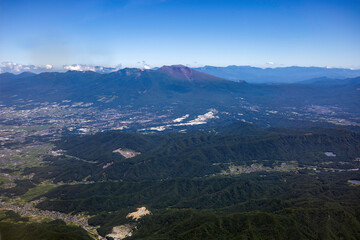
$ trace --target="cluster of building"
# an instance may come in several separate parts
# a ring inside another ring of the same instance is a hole
[[[75,215],[70,215],[55,211],[41,210],[33,207],[43,199],[39,199],[41,200],[36,200],[29,203],[21,204],[23,203],[17,203],[13,200],[8,202],[0,201],[0,209],[5,210],[11,210],[17,213],[22,216],[29,217],[37,217],[50,219],[55,220],[62,220],[67,223],[74,224],[78,225],[87,231],[94,235],[98,235],[95,227],[89,226],[88,221],[88,217],[84,215],[79,214]]]

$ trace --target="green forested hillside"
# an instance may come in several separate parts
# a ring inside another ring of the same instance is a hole
[[[360,187],[347,181],[360,179],[358,158],[360,154],[360,138],[358,134],[350,131],[330,129],[312,129],[300,130],[245,128],[234,125],[208,132],[175,133],[147,135],[116,132],[108,132],[84,136],[69,136],[56,142],[57,148],[65,151],[62,156],[49,157],[43,166],[25,169],[23,176],[33,175],[31,179],[17,181],[17,187],[1,190],[3,196],[21,196],[36,185],[44,181],[52,181],[60,184],[31,200],[43,199],[35,206],[43,210],[57,211],[72,214],[83,213],[90,215],[89,224],[93,226],[99,226],[98,233],[105,237],[113,227],[129,223],[137,225],[136,230],[130,239],[305,239],[360,239]],[[152,213],[138,221],[127,218],[127,214],[143,206]],[[120,148],[133,150],[142,153],[132,158],[126,158],[113,151]],[[242,168],[250,170],[246,173],[233,169]],[[5,228],[12,228],[12,224],[4,225]],[[331,152],[330,156],[326,156],[325,152]],[[293,166],[287,169],[280,166]]]
[[[205,239],[256,239],[260,240],[267,239],[281,240],[294,239],[358,239],[360,235],[360,222],[350,212],[332,208],[293,208],[273,213],[261,212],[220,214],[209,211],[187,210],[172,210],[165,213],[144,217],[144,218],[139,228],[131,239],[174,239],[178,240],[192,239],[196,240]]]
[[[352,161],[360,155],[360,136],[354,132],[339,130],[330,130],[326,129],[306,132],[281,130],[283,131],[261,131],[249,134],[237,133],[235,128],[233,133],[205,133],[197,132],[185,134],[173,133],[162,135],[146,135],[118,133],[120,132],[103,133],[82,137],[70,137],[57,143],[58,148],[66,150],[67,154],[81,159],[75,159],[67,156],[48,158],[51,164],[45,168],[32,168],[26,169],[25,174],[36,172],[34,179],[39,181],[50,178],[54,178],[55,182],[64,181],[80,181],[85,178],[96,181],[105,180],[124,180],[128,181],[155,180],[178,177],[201,177],[219,173],[223,170],[228,168],[229,164],[238,165],[250,165],[254,163],[260,163],[266,166],[271,167],[282,162],[296,161],[300,167],[317,165],[323,162],[333,161],[335,165],[340,162],[348,162],[348,168],[357,168]],[[118,153],[112,153],[117,148],[128,148],[142,153],[134,158],[126,159]],[[330,158],[323,154],[328,151],[336,153],[336,157]],[[109,167],[102,169],[106,163],[113,163]]]
[[[126,213],[130,212],[137,207],[146,206],[153,214],[144,218],[132,239],[243,239],[297,239],[355,239],[360,233],[359,205],[360,193],[360,188],[347,184],[348,179],[355,179],[360,177],[357,172],[344,172],[342,173],[324,173],[316,175],[287,173],[248,174],[235,177],[217,177],[198,179],[177,179],[161,181],[139,182],[108,182],[83,185],[63,186],[52,190],[44,195],[49,199],[37,205],[39,208],[73,213],[87,211],[94,216],[88,223],[102,226],[99,230],[99,234],[107,234],[113,226],[124,224]]]

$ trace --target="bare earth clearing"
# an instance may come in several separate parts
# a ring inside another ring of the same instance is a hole
[[[114,150],[113,153],[119,153],[126,158],[132,158],[136,156],[141,154],[142,153],[138,152],[128,149],[124,149],[121,148]]]
[[[133,223],[129,223],[131,224],[126,224],[118,226],[113,227],[112,231],[113,232],[105,236],[113,238],[115,240],[121,240],[127,237],[132,236],[133,230],[134,229],[136,225]],[[132,218],[132,219],[137,221],[143,216],[150,214],[150,211],[145,208],[147,207],[139,207],[141,208],[137,208],[137,211],[129,213],[126,217],[127,218]]]

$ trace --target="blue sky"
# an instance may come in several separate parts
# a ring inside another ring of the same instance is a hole
[[[272,66],[323,66],[360,68],[360,0],[323,1],[319,0],[306,1],[244,0],[230,1],[216,0],[120,0],[116,1],[104,0],[71,1],[65,0],[0,0],[0,61],[11,61],[26,64],[51,65],[60,66],[66,64],[80,64],[137,66],[144,61],[151,66],[157,66],[175,64],[187,64],[191,66],[210,65],[222,66],[233,65]]]

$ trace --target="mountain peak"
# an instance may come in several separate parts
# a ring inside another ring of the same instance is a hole
[[[164,73],[176,78],[189,81],[198,81],[207,80],[214,81],[223,80],[223,79],[192,69],[183,65],[173,65],[169,66],[164,66],[158,69],[157,71]]]
[[[181,65],[173,65],[169,66],[164,66],[157,70],[164,73],[165,73],[174,77],[183,79],[184,78],[190,81],[192,81],[192,75],[193,70],[191,68]]]

